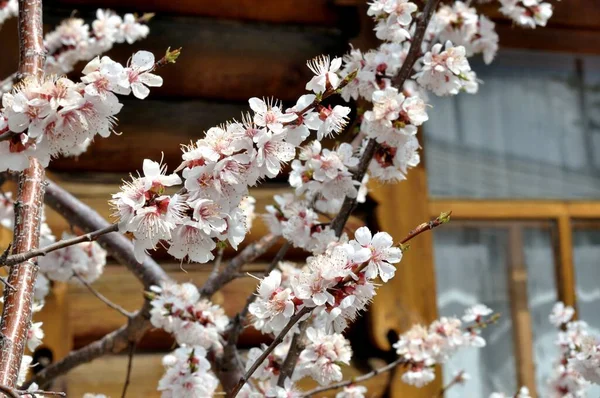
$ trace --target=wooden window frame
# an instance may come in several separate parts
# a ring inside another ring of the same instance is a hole
[[[556,285],[558,298],[566,304],[577,308],[576,286],[573,252],[573,230],[575,221],[600,220],[600,201],[531,200],[495,200],[445,199],[428,199],[429,217],[434,217],[451,209],[453,220],[496,222],[503,224],[510,221],[525,223],[537,220],[550,221],[556,224],[555,232],[557,244],[555,257]],[[527,309],[527,295],[523,296],[523,291],[517,288],[521,284],[509,283],[513,324],[515,336],[515,357],[518,361],[517,372],[518,382],[529,387],[533,397],[538,396],[535,383],[535,362],[533,356],[533,335],[530,315],[522,310],[524,304]],[[509,276],[515,276],[518,281],[523,275],[512,274],[520,270],[512,267],[523,263],[522,254],[517,248],[522,240],[519,236],[521,231],[519,227],[509,228],[509,241],[514,243],[512,249],[513,255],[521,258],[515,258],[509,270]]]

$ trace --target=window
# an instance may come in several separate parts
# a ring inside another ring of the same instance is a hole
[[[453,222],[435,231],[433,237],[437,289],[437,302],[439,315],[459,315],[471,304],[482,302],[502,314],[500,322],[485,331],[489,346],[482,350],[468,350],[443,367],[444,381],[450,381],[456,371],[465,370],[473,377],[467,385],[449,391],[448,397],[487,396],[493,391],[515,392],[522,384],[528,386],[534,395],[546,396],[545,385],[557,353],[554,343],[557,332],[547,319],[554,303],[559,300],[576,307],[583,318],[600,332],[600,288],[596,285],[600,275],[600,118],[596,110],[600,105],[600,57],[515,51],[503,51],[492,66],[473,65],[483,82],[477,96],[461,95],[450,98],[431,98],[430,121],[424,125],[424,146],[429,196],[429,210],[432,217],[443,211],[453,210]]]

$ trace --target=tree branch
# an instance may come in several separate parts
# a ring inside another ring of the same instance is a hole
[[[247,383],[251,376],[262,363],[283,340],[285,336],[299,320],[312,311],[312,308],[304,307],[295,314],[295,315],[291,317],[289,321],[286,325],[273,341],[255,361],[252,365],[239,380],[231,392],[230,396],[235,397],[239,392],[246,382]]]
[[[343,381],[333,384],[316,388],[305,393],[300,397],[307,398],[317,394],[336,389],[341,388],[362,382],[363,382],[380,374],[391,370],[398,366],[404,364],[404,360],[400,358],[380,368],[375,369],[372,371],[361,376],[357,377],[353,379]]]
[[[42,388],[47,386],[52,380],[59,376],[68,372],[78,366],[92,361],[108,353],[116,354],[121,352],[130,347],[131,341],[139,341],[142,337],[152,326],[148,320],[149,316],[150,305],[148,301],[145,301],[143,306],[127,324],[97,340],[78,350],[70,352],[67,356],[43,369],[38,373],[23,386],[26,387],[35,382]]]
[[[223,286],[233,280],[236,276],[240,268],[245,264],[254,260],[263,254],[276,243],[279,237],[272,234],[267,234],[259,240],[247,246],[232,259],[220,273],[213,275],[211,274],[209,278],[199,290],[202,297],[210,298],[211,296]]]
[[[98,291],[89,283],[82,277],[78,274],[73,274],[74,277],[78,279],[80,283],[87,287],[90,292],[109,307],[117,311],[123,315],[127,318],[132,318],[134,315],[117,304],[113,302],[103,295]]]
[[[105,234],[118,231],[118,224],[112,224],[104,228],[79,236],[74,237],[69,239],[65,239],[50,245],[23,253],[13,255],[9,256],[4,260],[0,262],[0,265],[12,265],[17,264],[38,256],[44,256],[54,251],[80,243],[93,241]]]
[[[278,387],[283,387],[286,379],[292,376],[296,367],[298,358],[305,347],[304,337],[310,321],[307,319],[300,324],[298,333],[293,336],[287,355],[282,365],[277,383]]]
[[[121,398],[125,398],[126,396],[127,390],[130,383],[131,371],[132,373],[133,358],[135,350],[135,346],[136,346],[135,342],[130,342],[130,349],[128,355],[128,363],[126,377],[124,384],[122,393]]]
[[[421,46],[428,26],[432,16],[440,0],[428,0],[423,9],[423,10],[415,20],[416,26],[414,34],[411,40],[411,45],[403,64],[399,72],[392,81],[392,85],[396,87],[401,91],[406,80],[410,78],[412,74],[414,65],[418,59],[422,56]]]
[[[11,266],[7,283],[16,289],[5,289],[0,331],[2,335],[0,341],[0,385],[10,388],[15,387],[18,376],[32,314],[33,293],[38,269],[37,265],[30,261]],[[20,174],[15,213],[14,240],[13,253],[22,253],[38,248],[43,203],[45,171],[36,158],[30,158],[29,167]],[[18,26],[19,30],[19,66],[18,71],[21,78],[28,77],[39,79],[43,73],[44,57],[42,13],[42,0],[19,0]]]

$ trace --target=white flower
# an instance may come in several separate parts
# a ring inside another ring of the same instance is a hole
[[[342,58],[334,58],[331,62],[329,56],[319,56],[307,62],[307,66],[315,75],[306,85],[306,90],[312,91],[316,94],[323,93],[329,89],[337,89],[340,83],[340,79],[337,73],[341,66]]]
[[[256,165],[260,167],[262,173],[271,178],[273,178],[277,176],[281,170],[281,164],[290,161],[295,157],[295,149],[294,145],[284,141],[286,134],[280,133],[269,136],[265,134],[257,142],[257,150]]]
[[[334,108],[321,106],[318,113],[314,113],[305,119],[305,124],[309,129],[317,131],[317,140],[321,140],[325,137],[340,133],[346,125],[348,121],[348,116],[351,110],[349,107],[337,105]]]
[[[258,126],[267,128],[274,133],[279,133],[283,132],[283,124],[291,122],[297,118],[296,113],[283,113],[281,110],[278,102],[274,100],[269,100],[265,101],[255,97],[249,99],[249,103],[250,107],[255,113],[253,121]]]
[[[266,393],[264,397],[273,398],[298,398],[303,395],[297,390],[295,388],[290,378],[287,378],[284,383],[284,387],[275,386],[270,388]]]
[[[352,352],[349,341],[344,338],[341,334],[327,334],[322,330],[309,327],[306,332],[306,336],[310,342],[301,353],[299,359],[299,371],[310,376],[322,385],[326,385],[332,382],[341,380],[342,378],[340,363],[348,365],[352,356]]]
[[[550,315],[549,314],[549,319],[550,323],[557,327],[559,327],[564,324],[568,323],[573,317],[574,313],[574,309],[570,306],[565,306],[563,302],[557,302],[554,306]]]
[[[215,391],[219,384],[218,380],[210,371],[210,364],[206,358],[207,354],[205,348],[195,346],[193,347],[181,347],[177,349],[171,354],[165,357],[163,361],[165,368],[165,373],[159,382],[158,390],[162,391],[163,397],[211,397]]]
[[[294,297],[291,289],[281,287],[282,273],[277,270],[273,270],[261,282],[258,288],[258,297],[256,301],[250,304],[249,311],[259,321],[258,325],[263,325],[261,330],[265,333],[278,333],[283,329],[295,312]]]
[[[462,319],[465,322],[471,322],[480,323],[483,317],[486,317],[494,312],[489,308],[483,304],[478,304],[466,309]]]
[[[32,324],[28,331],[27,336],[27,347],[29,351],[34,352],[37,347],[41,344],[44,337],[44,333],[42,329],[42,322],[38,322]]]
[[[32,356],[27,355],[23,355],[16,383],[16,385],[22,385],[26,380],[27,375],[30,369],[31,364],[33,360]]]
[[[337,393],[335,397],[336,398],[365,398],[365,394],[367,393],[367,389],[365,386],[357,385],[351,385],[346,387],[345,388],[344,386],[343,391]]]
[[[369,264],[364,271],[367,278],[371,279],[376,278],[378,274],[385,283],[394,276],[396,269],[392,264],[400,262],[402,255],[401,249],[393,246],[393,240],[391,236],[384,232],[379,232],[372,236],[370,230],[366,227],[361,227],[355,233],[355,240],[349,243],[358,249],[365,248],[370,250],[371,254],[369,260]]]
[[[14,205],[12,199],[12,192],[7,192],[5,193],[0,193],[0,226],[10,230],[12,230],[14,222]]]
[[[150,52],[146,51],[138,51],[132,56],[130,65],[126,70],[128,81],[134,96],[140,99],[143,99],[147,97],[150,91],[147,87],[160,87],[163,83],[163,78],[150,72],[154,69],[155,59],[154,55]]]

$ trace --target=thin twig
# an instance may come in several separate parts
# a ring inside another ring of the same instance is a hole
[[[456,374],[452,380],[446,385],[441,388],[438,394],[438,398],[442,398],[444,397],[446,392],[454,386],[458,384],[463,383],[465,379],[465,372],[466,371],[462,370],[457,374]]]
[[[83,285],[87,287],[90,292],[103,302],[109,307],[117,311],[129,319],[135,315],[113,302],[103,295],[98,291],[88,282],[80,275],[76,273],[72,275],[79,280]]]
[[[65,239],[45,247],[9,256],[0,264],[8,266],[21,263],[32,258],[40,256],[44,256],[51,252],[74,245],[80,243],[93,241],[101,236],[109,233],[118,231],[118,224],[111,224],[110,226],[79,236],[68,239]]]
[[[2,284],[11,290],[14,291],[16,290],[15,287],[8,282],[8,278],[4,277],[0,277],[0,283]]]
[[[273,341],[255,361],[252,365],[239,380],[237,384],[234,387],[230,395],[232,398],[236,396],[242,388],[248,381],[253,374],[260,365],[283,340],[285,336],[298,321],[306,315],[310,313],[313,309],[306,307],[301,308],[295,315],[291,317],[289,321],[286,325]]]
[[[400,358],[380,368],[375,369],[372,371],[361,376],[348,380],[343,381],[325,386],[316,388],[305,393],[300,398],[307,398],[320,393],[327,391],[345,387],[363,382],[380,374],[391,370],[403,364],[404,364],[404,359]]]
[[[445,212],[441,214],[435,219],[429,222],[421,224],[411,231],[409,233],[404,239],[400,241],[400,244],[404,244],[422,233],[433,229],[445,223],[449,222],[452,213],[450,210],[449,212]]]
[[[25,395],[32,395],[30,396],[39,395],[56,396],[65,397],[67,396],[65,392],[46,391],[42,390],[34,390],[30,391],[26,390],[20,390],[13,388],[5,386],[0,385],[0,391],[8,395],[12,398],[14,397],[19,398]]]
[[[130,383],[130,379],[132,370],[133,358],[135,350],[136,344],[135,342],[130,342],[130,349],[128,355],[128,361],[126,377],[124,384],[122,393],[121,398],[125,398],[126,396],[127,390]]]

